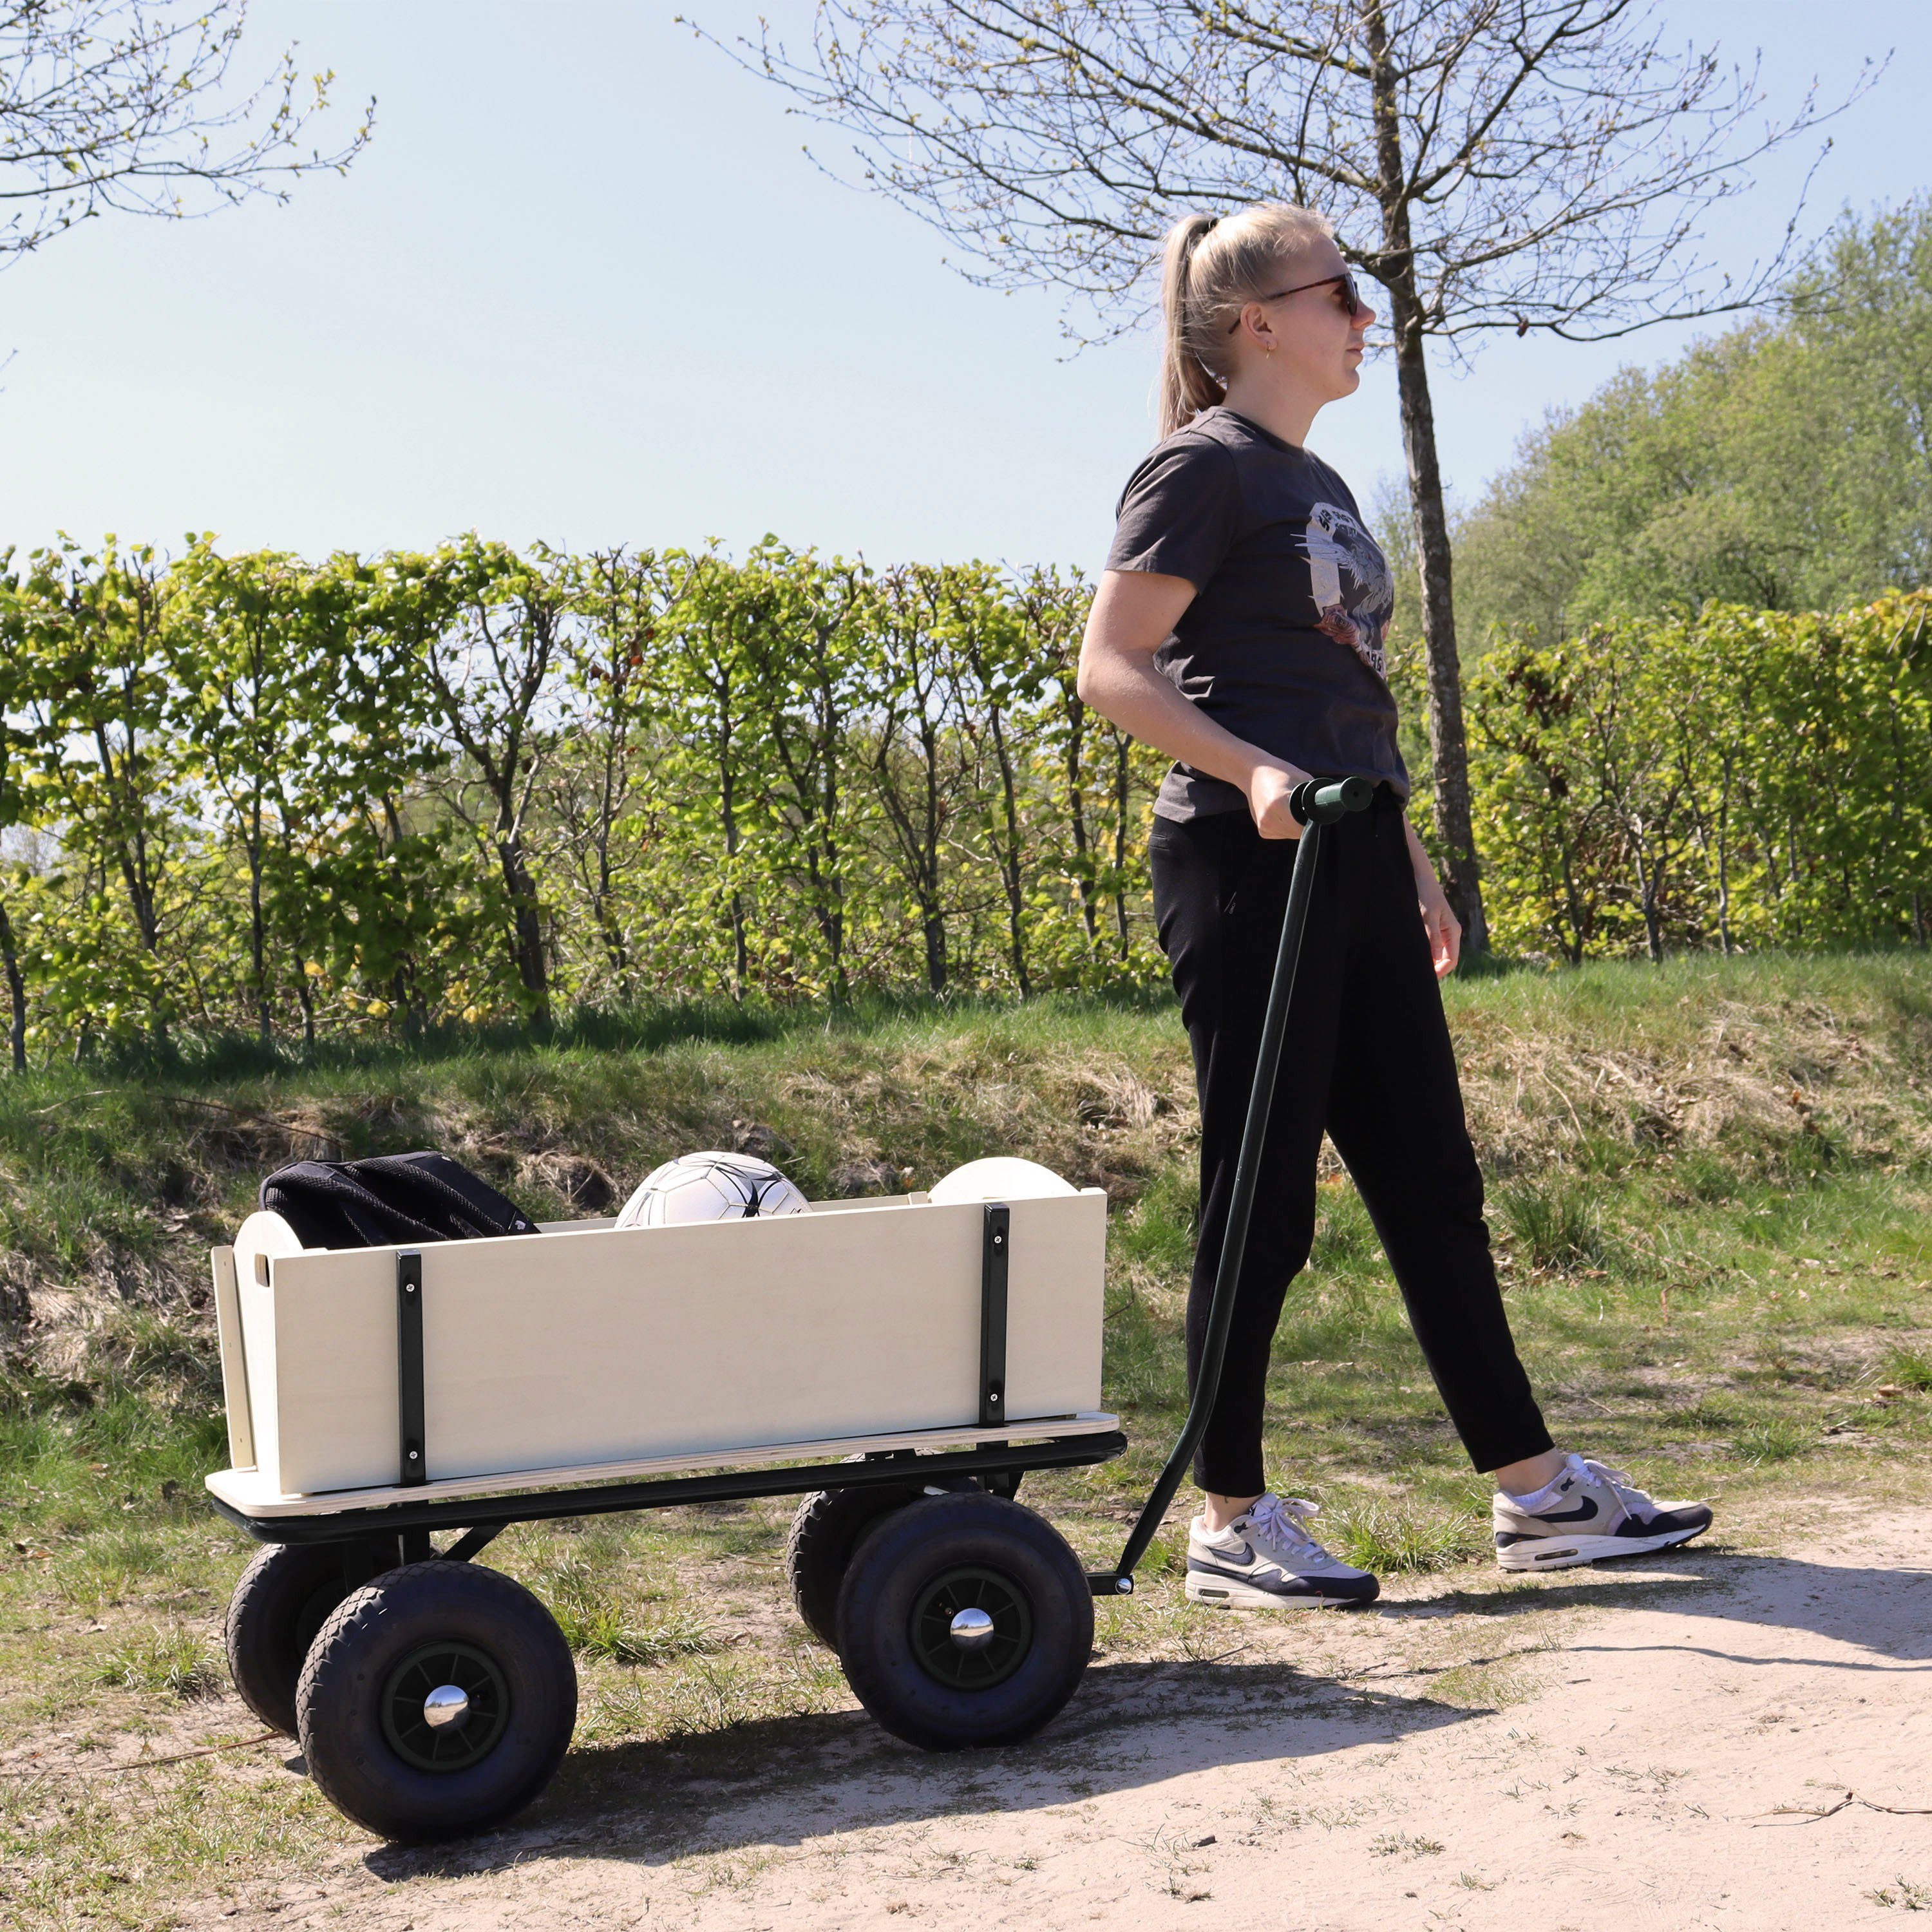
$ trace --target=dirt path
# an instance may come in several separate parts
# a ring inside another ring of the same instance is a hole
[[[1685,1932],[1706,1927],[1817,1932],[1890,1923],[1900,1910],[1932,1909],[1932,1819],[1850,1807],[1822,1820],[1778,1814],[1780,1807],[1828,1808],[1850,1790],[1876,1804],[1932,1806],[1932,1508],[1864,1520],[1817,1515],[1802,1544],[1775,1556],[1704,1552],[1648,1568],[1550,1577],[1499,1594],[1424,1582],[1370,1615],[1282,1619],[1231,1613],[1221,1660],[1186,1665],[1096,1664],[1069,1713],[1034,1746],[1001,1754],[929,1759],[892,1744],[856,1714],[799,1720],[734,1736],[727,1762],[656,1746],[596,1754],[517,1830],[446,1853],[372,1851],[278,1898],[207,1908],[206,1925],[454,1932],[500,1928],[689,1927],[710,1932],[918,1924],[1062,1928],[1106,1921],[1159,1928],[1243,1924],[1325,1932],[1452,1926],[1527,1932]]]

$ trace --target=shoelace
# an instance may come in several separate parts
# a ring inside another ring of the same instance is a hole
[[[1308,1532],[1305,1523],[1319,1513],[1319,1506],[1308,1499],[1298,1498],[1283,1498],[1269,1494],[1248,1513],[1249,1519],[1262,1536],[1292,1556],[1325,1558],[1326,1551]]]
[[[1652,1499],[1635,1485],[1634,1479],[1627,1473],[1592,1459],[1579,1456],[1575,1459],[1584,1471],[1608,1484],[1626,1508],[1635,1513],[1634,1505],[1652,1506]]]

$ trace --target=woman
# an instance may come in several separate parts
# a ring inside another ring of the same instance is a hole
[[[1409,790],[1382,654],[1394,592],[1388,568],[1341,478],[1303,446],[1318,410],[1354,391],[1372,311],[1362,301],[1325,219],[1300,208],[1268,203],[1228,218],[1182,220],[1166,242],[1160,442],[1130,479],[1082,650],[1078,689],[1088,704],[1176,760],[1156,801],[1150,851],[1156,919],[1192,1048],[1202,1112],[1200,1234],[1186,1321],[1190,1380],[1196,1374],[1298,830],[1288,796],[1304,777],[1359,775],[1376,783],[1373,807],[1330,828],[1324,844],[1222,1378],[1194,1470],[1205,1504],[1190,1526],[1186,1594],[1196,1600],[1277,1606],[1372,1600],[1377,1580],[1330,1556],[1307,1532],[1314,1506],[1266,1488],[1261,1441],[1269,1350],[1288,1284],[1310,1253],[1318,1144],[1328,1132],[1373,1218],[1442,1398],[1478,1470],[1494,1473],[1497,1560],[1507,1570],[1553,1568],[1681,1544],[1709,1526],[1706,1507],[1658,1504],[1616,1472],[1553,1446],[1514,1348],[1481,1216],[1482,1192],[1437,982],[1456,965],[1461,931],[1403,807]]]

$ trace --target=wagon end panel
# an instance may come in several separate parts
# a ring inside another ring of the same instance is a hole
[[[256,1459],[244,1352],[240,1298],[234,1249],[221,1246],[211,1251],[211,1266],[217,1325],[217,1336],[231,1466],[238,1471],[254,1468]]]

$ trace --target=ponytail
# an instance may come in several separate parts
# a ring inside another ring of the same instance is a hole
[[[1224,400],[1226,383],[1204,366],[1192,344],[1190,314],[1192,261],[1200,242],[1216,226],[1218,218],[1195,214],[1182,218],[1169,230],[1165,245],[1161,294],[1165,343],[1159,389],[1160,436],[1162,440],[1182,428],[1197,413]]]
[[[1268,290],[1286,266],[1314,241],[1333,238],[1333,224],[1317,212],[1286,203],[1260,203],[1225,218],[1198,214],[1181,218],[1168,231],[1163,251],[1162,292],[1164,346],[1158,391],[1160,437],[1163,440],[1186,425],[1197,414],[1223,401],[1232,362],[1230,332],[1244,305]]]

